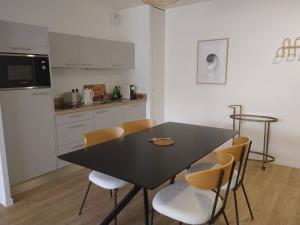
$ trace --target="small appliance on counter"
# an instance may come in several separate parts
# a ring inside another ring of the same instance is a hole
[[[100,104],[98,103],[102,104],[103,103],[103,99],[106,94],[106,85],[104,84],[93,84],[89,85],[84,85],[83,89],[89,89],[93,90],[93,95],[94,93],[93,99],[93,103],[96,104]]]
[[[130,84],[132,85],[126,85],[122,86],[122,95],[124,99],[128,99],[133,100],[137,98],[136,89],[136,85]]]
[[[72,89],[72,92],[67,92],[63,94],[63,105],[73,107],[77,106],[81,104],[81,95],[79,93],[78,89]]]
[[[121,88],[120,86],[115,86],[115,88],[113,90],[112,96],[112,100],[121,100],[122,99]]]
[[[94,93],[93,89],[85,88],[83,91],[82,102],[83,104],[88,105],[92,105],[93,103]]]

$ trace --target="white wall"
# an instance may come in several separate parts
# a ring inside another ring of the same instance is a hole
[[[38,0],[0,0],[0,19],[31,24],[47,26],[51,32],[52,31],[93,37],[97,37],[114,40],[120,40],[119,30],[119,26],[112,25],[111,20],[112,9],[102,6],[95,0]],[[91,82],[98,83],[106,83],[109,87],[117,84],[121,84],[123,71],[119,71],[97,70],[93,71],[89,70],[73,70],[53,69],[53,80],[54,96],[59,97],[63,92],[68,91],[73,88],[82,88],[83,85]]]
[[[125,9],[120,11],[121,18],[120,35],[122,39],[135,42],[135,70],[129,70],[123,78],[124,83],[128,82],[130,83],[137,84],[139,92],[147,93],[148,97],[147,106],[147,117],[154,119],[160,122],[164,122],[164,43],[165,15],[164,11],[150,7],[146,5],[135,7],[129,9]]]
[[[151,7],[144,5],[145,6],[140,6],[123,10],[120,11],[121,18],[120,33],[121,38],[125,40],[129,40],[135,42],[135,69],[127,71],[127,74],[123,76],[123,82],[131,84],[137,84],[138,92],[147,93],[148,97],[147,106],[147,117],[150,117],[151,95],[151,86],[152,88],[151,79]]]
[[[3,126],[2,115],[1,104],[0,107],[0,204],[4,205],[5,206],[9,206],[13,204],[13,201],[11,197],[10,191],[10,187],[8,175],[8,172],[5,148],[5,144]]]
[[[159,123],[164,122],[165,120],[165,11],[155,8],[151,8],[151,67],[152,89],[152,98],[151,117]]]
[[[234,104],[243,104],[246,112],[274,115],[281,120],[271,127],[271,138],[270,153],[276,157],[277,163],[293,166],[300,168],[300,134],[299,130],[300,118],[299,90],[300,78],[300,62],[286,62],[279,64],[272,64],[277,48],[281,46],[282,40],[286,37],[294,38],[300,35],[299,19],[300,2],[295,0],[254,0],[250,1],[228,0],[226,1],[215,1],[167,10],[166,38],[166,116],[168,121],[182,121],[192,123],[230,128],[232,122],[228,117],[231,112],[227,105]],[[230,40],[227,85],[207,85],[195,84],[197,65],[197,41],[228,37]],[[242,134],[250,136],[254,141],[254,149],[259,150],[262,146],[262,125],[243,123]]]

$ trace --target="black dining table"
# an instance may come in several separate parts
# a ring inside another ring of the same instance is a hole
[[[171,122],[167,122],[151,128],[107,142],[58,156],[58,158],[123,180],[133,184],[134,186],[100,224],[103,225],[108,225],[134,197],[140,190],[143,190],[144,200],[145,224],[149,225],[149,213],[148,190],[152,190],[170,180],[174,180],[177,174],[178,174],[235,136],[238,132],[233,130]],[[158,146],[148,141],[154,138],[171,138],[176,142],[172,145],[168,146]]]

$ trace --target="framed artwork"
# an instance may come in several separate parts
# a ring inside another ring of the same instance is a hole
[[[227,74],[228,47],[229,38],[225,38],[223,39],[216,39],[212,40],[198,41],[198,49],[197,72],[197,84],[226,84]]]

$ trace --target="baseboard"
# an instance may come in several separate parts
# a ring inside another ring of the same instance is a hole
[[[298,169],[300,169],[300,163],[282,160],[274,159],[276,160],[272,163],[279,165],[290,167]]]
[[[62,168],[58,169],[54,171],[44,175],[25,182],[23,183],[11,186],[11,195],[14,196],[21,193],[32,189],[42,185],[50,182],[60,177],[65,176],[69,174],[77,171],[83,168],[83,167],[78,166],[74,165],[69,165]]]
[[[13,200],[10,196],[9,198],[3,199],[0,200],[0,204],[4,206],[4,207],[8,207],[13,205]]]

